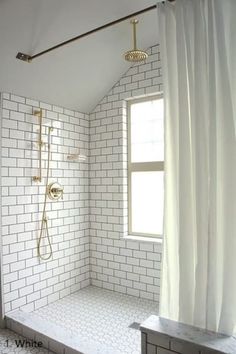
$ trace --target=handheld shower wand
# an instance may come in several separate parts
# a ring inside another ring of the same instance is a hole
[[[46,214],[47,194],[47,189],[49,177],[50,166],[51,146],[51,132],[53,131],[53,127],[49,127],[48,134],[48,148],[47,167],[46,182],[45,186],[44,203],[40,231],[40,233],[37,246],[37,251],[39,258],[43,260],[47,260],[51,258],[52,256],[52,247],[49,234],[48,227],[48,219]],[[50,250],[48,255],[42,254],[41,251],[41,245],[43,237],[43,233],[44,229],[46,233],[46,238],[48,241],[48,245]]]

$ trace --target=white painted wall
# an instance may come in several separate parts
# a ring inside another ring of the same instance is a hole
[[[111,87],[130,66],[124,59],[123,54],[132,47],[132,35],[130,21],[128,20],[63,47],[35,60],[29,64],[16,59],[17,51],[33,55],[59,43],[98,27],[124,16],[155,4],[155,0],[101,0],[97,1],[91,0],[39,0],[0,0],[0,46],[1,50],[0,61],[0,92],[14,92],[23,96],[85,112],[90,112],[108,91]],[[139,17],[140,23],[137,30],[138,40],[138,45],[143,49],[147,48],[157,42],[157,14],[154,10]]]

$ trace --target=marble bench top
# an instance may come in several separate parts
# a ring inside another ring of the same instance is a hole
[[[33,331],[36,335],[45,336],[48,340],[52,342],[62,349],[67,353],[75,354],[76,353],[80,354],[84,353],[89,354],[118,354],[120,353],[112,348],[110,348],[92,341],[93,340],[88,341],[83,339],[83,337],[72,333],[74,332],[69,331],[62,327],[48,321],[44,320],[34,313],[28,313],[20,310],[7,314],[6,319],[13,321],[18,324],[17,325],[21,327],[22,325]],[[19,334],[23,333],[18,332]]]
[[[201,347],[215,350],[223,353],[232,354],[236,354],[236,338],[227,336],[192,326],[181,323],[157,316],[152,315],[140,325],[140,330],[145,333],[157,334],[181,341],[197,345]]]

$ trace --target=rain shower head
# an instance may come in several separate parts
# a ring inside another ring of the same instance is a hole
[[[144,51],[137,49],[136,36],[136,26],[138,22],[138,20],[136,19],[134,19],[130,22],[133,26],[133,36],[134,48],[131,50],[126,52],[125,55],[125,60],[131,62],[139,62],[143,61],[148,58],[148,54]]]

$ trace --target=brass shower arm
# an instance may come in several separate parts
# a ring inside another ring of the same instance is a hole
[[[132,20],[131,21],[131,22],[133,26],[133,36],[134,50],[138,49],[137,48],[137,44],[136,33],[136,25],[138,22],[138,20],[136,19]]]
[[[156,4],[151,6],[143,9],[118,19],[96,28],[84,33],[65,41],[58,44],[54,46],[40,52],[36,54],[32,55],[27,54],[19,52],[17,53],[16,58],[23,61],[30,63],[35,59],[43,55],[61,47],[71,43],[87,36],[94,33],[99,31],[117,24],[126,20],[144,13],[152,10],[156,9]],[[176,0],[165,0],[170,2],[174,2]],[[159,1],[164,3],[166,1]]]

